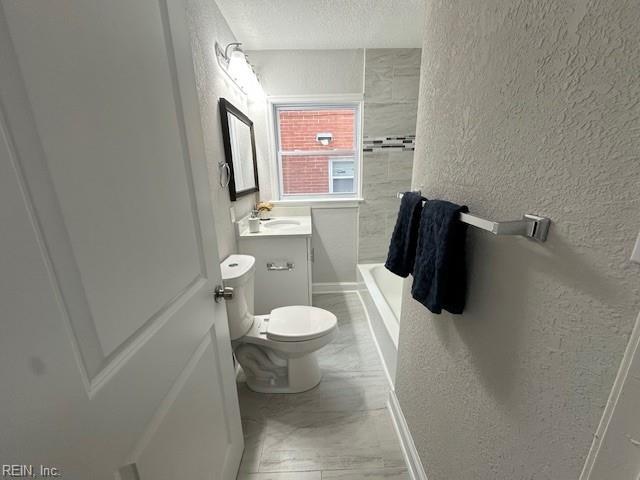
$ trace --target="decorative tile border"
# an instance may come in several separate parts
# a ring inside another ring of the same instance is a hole
[[[364,137],[363,142],[363,151],[366,152],[393,151],[415,151],[415,135],[407,135],[405,136],[371,137]]]

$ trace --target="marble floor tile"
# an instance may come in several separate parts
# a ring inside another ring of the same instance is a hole
[[[360,411],[358,412],[327,412],[321,413],[301,412],[291,412],[269,422],[266,436],[263,443],[263,451],[271,453],[275,451],[313,448],[318,450],[339,448],[343,449],[364,448],[379,449],[381,444],[377,436],[376,426],[377,420],[374,414],[368,411]]]
[[[320,472],[342,472],[347,475],[327,478],[381,478],[400,479],[405,467],[401,451],[386,405],[389,387],[380,362],[360,299],[355,293],[314,296],[314,305],[332,311],[338,318],[340,333],[336,341],[317,352],[323,373],[323,379],[318,386],[308,391],[293,395],[255,393],[248,389],[240,376],[238,390],[245,442],[245,449],[238,478],[250,480],[318,480]]]
[[[262,439],[266,429],[266,423],[252,417],[242,416],[242,424],[245,446],[240,466],[239,468],[240,472],[258,472],[259,466],[263,445]]]
[[[384,468],[384,460],[381,453],[368,448],[359,448],[355,447],[347,449],[336,448],[322,449],[297,449],[289,451],[279,450],[263,456],[260,466],[262,472],[277,471],[302,471],[356,469]]]
[[[262,473],[240,473],[237,478],[237,480],[321,480],[321,472],[317,471],[312,471],[310,472],[284,472]]]
[[[409,480],[410,477],[406,468],[386,468],[384,469],[360,470],[344,470],[322,471],[322,480]]]
[[[324,373],[322,382],[315,388],[309,391],[294,395],[269,395],[267,399],[264,394],[254,393],[242,386],[240,392],[242,400],[240,410],[247,413],[244,418],[254,420],[251,425],[254,429],[251,433],[253,438],[257,438],[256,427],[259,424],[266,428],[265,422],[291,412],[305,413],[338,412],[353,412],[358,411],[384,409],[388,398],[388,384],[383,372],[379,370],[364,372],[360,371],[350,372],[333,371]]]

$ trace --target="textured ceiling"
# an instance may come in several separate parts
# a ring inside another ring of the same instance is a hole
[[[424,18],[424,0],[216,0],[222,12],[238,40],[243,42],[245,48],[251,50],[276,49],[328,49],[421,47]]]

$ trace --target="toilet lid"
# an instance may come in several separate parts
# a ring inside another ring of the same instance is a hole
[[[271,311],[267,329],[267,338],[278,341],[302,341],[320,337],[327,334],[337,326],[337,319],[335,315],[328,311],[316,307],[306,306],[288,306],[275,309]]]

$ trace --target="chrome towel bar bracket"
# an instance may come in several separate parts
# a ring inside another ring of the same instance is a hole
[[[499,222],[485,219],[468,213],[460,213],[460,221],[465,223],[490,232],[496,235],[517,235],[531,238],[540,242],[546,241],[547,236],[551,220],[548,218],[530,214],[525,214],[521,220]],[[397,192],[397,198],[402,198],[403,193]]]

